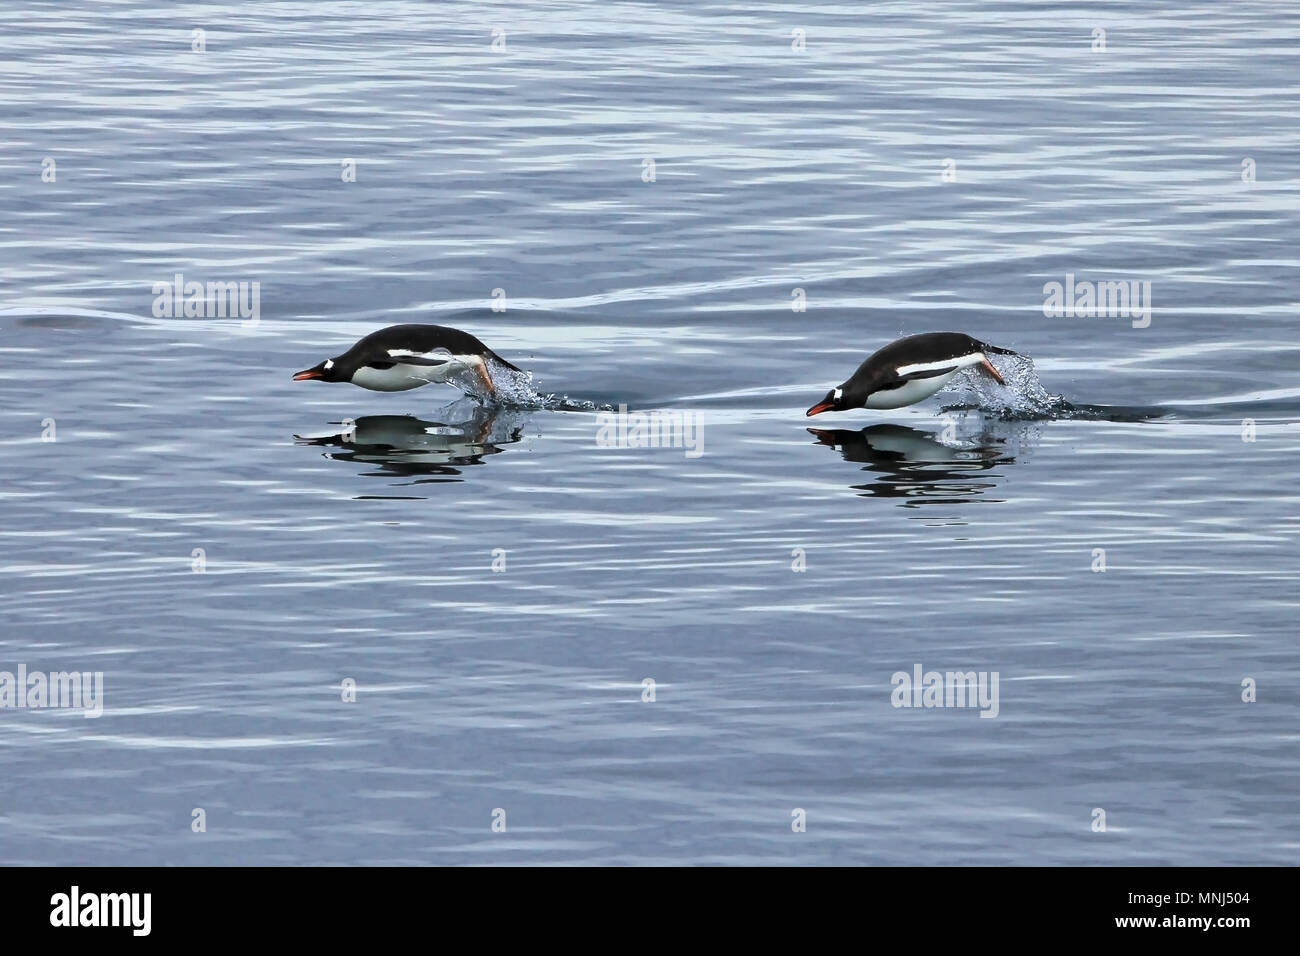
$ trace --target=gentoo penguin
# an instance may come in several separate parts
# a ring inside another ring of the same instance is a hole
[[[522,371],[495,353],[474,336],[461,330],[434,325],[403,324],[388,327],[366,335],[341,355],[294,374],[294,381],[317,379],[328,382],[348,382],[370,390],[385,391],[403,391],[434,383],[443,383],[458,373],[469,370],[476,374],[485,388],[484,397],[495,397],[496,390],[487,361],[492,360],[511,370]]]
[[[986,354],[1017,355],[1013,351],[985,344],[963,333],[939,332],[908,336],[894,341],[867,358],[846,382],[828,392],[825,398],[807,410],[806,415],[813,416],[826,411],[841,411],[858,408],[891,409],[914,404],[936,393],[961,369],[978,365],[1000,384],[1006,384]]]

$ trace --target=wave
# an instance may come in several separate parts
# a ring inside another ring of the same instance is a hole
[[[1070,419],[1076,420],[1141,421],[1171,416],[1172,409],[1161,407],[1136,407],[1077,404],[1049,391],[1043,386],[1032,359],[1022,353],[989,356],[1006,384],[999,384],[978,367],[963,369],[955,375],[940,393],[941,398],[949,396],[954,400],[942,406],[943,411],[977,410],[1008,421],[1017,420]]]

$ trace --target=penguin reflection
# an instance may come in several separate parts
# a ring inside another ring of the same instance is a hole
[[[308,437],[295,435],[298,444],[339,448],[326,454],[330,459],[377,465],[379,469],[367,475],[414,477],[414,483],[463,480],[461,468],[483,464],[486,457],[501,453],[505,446],[520,441],[523,432],[518,413],[475,403],[456,402],[444,408],[438,416],[443,421],[428,421],[405,415],[366,416],[337,424],[344,427],[334,434]]]
[[[996,482],[972,480],[976,475],[1017,460],[1007,447],[1008,438],[983,432],[956,447],[939,441],[936,432],[926,432],[896,424],[878,424],[858,431],[844,430],[807,429],[821,444],[839,449],[845,461],[864,463],[863,471],[876,472],[881,478],[851,487],[863,497],[898,497],[910,499],[903,505],[910,507],[928,503],[960,503],[974,500],[996,486]],[[1013,439],[1017,450],[1024,436],[1016,435]],[[999,477],[991,472],[987,478]]]

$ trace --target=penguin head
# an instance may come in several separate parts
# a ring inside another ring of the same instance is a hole
[[[336,359],[328,359],[311,368],[293,374],[293,381],[299,381],[317,379],[328,382],[347,381],[350,377],[346,378],[340,374],[341,370]]]
[[[845,391],[842,386],[831,389],[822,401],[809,408],[805,414],[808,418],[826,411],[841,411],[850,406],[846,405],[844,399]]]

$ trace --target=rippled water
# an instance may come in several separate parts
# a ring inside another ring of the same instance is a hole
[[[1300,18],[1283,3],[870,5],[580,4],[365,4],[3,6],[0,33],[0,670],[103,672],[103,712],[0,709],[0,860],[24,863],[1289,863],[1300,846],[1297,683],[1297,212],[1300,205]],[[289,378],[377,327],[410,320],[456,325],[532,373],[540,407],[485,408],[442,385],[392,395]],[[1033,358],[1011,393],[974,378],[909,409],[804,417],[804,410],[894,336],[957,328]],[[999,674],[999,713],[891,707],[891,677],[915,667]],[[1043,316],[1047,282],[1151,282],[1151,320]],[[259,320],[157,317],[154,284],[186,281],[261,283]],[[698,447],[601,447],[600,430],[618,407],[681,414]]]

